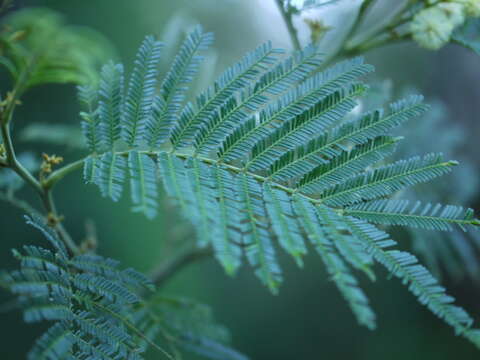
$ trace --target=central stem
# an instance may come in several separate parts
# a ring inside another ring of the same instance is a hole
[[[41,199],[45,209],[47,212],[47,220],[50,216],[55,222],[51,225],[58,234],[61,239],[73,254],[79,254],[79,249],[60,221],[58,213],[55,206],[50,188],[41,184],[17,159],[12,140],[10,130],[10,121],[8,121],[13,107],[8,111],[2,112],[1,123],[1,134],[4,144],[6,159],[5,165],[17,174],[28,184],[35,190]]]

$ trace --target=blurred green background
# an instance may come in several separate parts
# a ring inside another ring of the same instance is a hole
[[[307,257],[304,270],[298,270],[290,259],[284,258],[285,282],[279,296],[272,296],[246,267],[234,279],[228,278],[216,262],[209,260],[191,266],[171,280],[164,291],[171,294],[192,297],[213,307],[218,321],[225,324],[232,331],[234,346],[254,359],[346,359],[367,360],[386,359],[458,360],[479,359],[478,351],[464,339],[454,336],[449,328],[419,305],[402,285],[381,275],[375,284],[363,283],[378,315],[379,327],[374,333],[359,327],[335,288],[328,280],[318,258],[314,255]],[[15,7],[45,6],[63,13],[69,23],[95,28],[111,40],[121,60],[130,64],[136,48],[145,35],[152,33],[175,44],[177,37],[192,24],[199,23],[216,34],[215,50],[209,56],[209,62],[216,65],[203,70],[202,77],[206,81],[260,42],[271,39],[276,46],[289,47],[288,37],[273,0],[81,0],[28,0],[15,2]],[[149,271],[162,259],[168,259],[187,243],[192,234],[187,225],[177,216],[175,208],[164,201],[160,217],[153,221],[131,214],[127,201],[116,204],[101,198],[96,187],[83,185],[80,173],[70,176],[55,190],[58,206],[70,231],[80,240],[85,233],[85,223],[89,218],[95,222],[100,243],[99,252],[143,271]],[[465,128],[465,136],[460,151],[471,158],[477,175],[479,163],[475,163],[475,156],[478,152],[480,97],[480,57],[458,47],[449,46],[436,53],[424,51],[411,44],[383,48],[366,55],[367,61],[376,66],[378,79],[392,79],[395,90],[411,85],[429,97],[439,99],[446,103],[451,114],[449,121]],[[28,93],[16,116],[15,131],[33,122],[55,124],[80,124],[75,86],[51,85],[35,88]],[[0,262],[2,268],[11,268],[16,264],[10,255],[10,248],[40,241],[40,236],[24,225],[21,212],[0,202]],[[0,314],[0,360],[20,360],[42,327],[22,324],[20,312]],[[480,318],[480,287],[469,280],[457,281],[444,277],[443,282],[465,307]],[[69,147],[55,147],[21,142],[17,135],[18,149],[60,154],[69,162],[78,159],[83,153]],[[397,239],[406,249],[410,246],[403,233],[397,233]],[[437,129],[431,129],[431,149],[436,151],[435,142]],[[480,199],[471,199],[471,203],[462,204],[480,209]],[[2,77],[1,91],[8,89],[7,81]],[[29,198],[32,194],[26,189],[22,194]],[[424,233],[434,238],[436,233]],[[414,125],[411,136],[416,136]],[[462,186],[471,186],[466,180]]]

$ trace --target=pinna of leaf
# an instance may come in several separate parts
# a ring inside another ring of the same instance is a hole
[[[301,265],[307,250],[305,241],[309,241],[319,254],[333,280],[360,323],[375,329],[375,315],[354,274],[355,269],[374,279],[373,264],[378,263],[402,280],[422,304],[461,334],[480,347],[480,334],[472,326],[472,319],[464,310],[453,304],[453,300],[413,255],[403,251],[389,249],[397,244],[377,224],[408,226],[434,230],[450,230],[454,225],[465,229],[480,225],[472,210],[450,205],[408,204],[387,199],[403,189],[449,173],[456,162],[443,159],[441,154],[430,154],[387,164],[386,160],[401,139],[390,136],[394,128],[427,111],[421,96],[413,96],[392,104],[387,111],[379,108],[352,119],[350,115],[367,88],[360,79],[374,69],[359,58],[344,61],[320,73],[323,60],[312,45],[290,55],[266,42],[225,71],[215,82],[192,101],[187,101],[188,87],[199,68],[202,53],[212,42],[212,35],[198,27],[186,37],[164,80],[158,81],[158,65],[163,45],[149,35],[142,44],[125,91],[123,65],[109,63],[103,67],[99,89],[80,87],[80,97],[90,111],[83,113],[83,128],[90,154],[83,162],[85,181],[97,184],[103,195],[118,201],[122,193],[124,183],[129,179],[134,210],[152,218],[157,214],[158,178],[162,181],[167,194],[176,201],[185,217],[192,222],[197,232],[199,246],[212,246],[216,257],[229,274],[234,274],[242,263],[244,254],[262,282],[275,293],[282,280],[282,271],[277,260],[277,243]]]
[[[227,346],[229,339],[228,334],[223,327],[215,323],[207,307],[193,303],[172,299],[161,299],[151,296],[144,300],[137,294],[155,291],[155,286],[144,275],[132,269],[121,269],[118,261],[93,254],[69,255],[67,250],[54,231],[39,218],[27,216],[27,223],[40,230],[50,244],[49,248],[37,246],[24,246],[22,251],[13,250],[14,256],[20,261],[21,269],[7,273],[0,273],[0,285],[18,296],[18,304],[24,311],[24,321],[29,322],[49,321],[54,323],[35,343],[27,356],[28,360],[55,359],[124,359],[141,360],[148,347],[155,348],[165,359],[173,359],[172,355],[157,343],[156,339],[170,345],[169,349],[179,347],[212,359],[246,360],[244,356]]]

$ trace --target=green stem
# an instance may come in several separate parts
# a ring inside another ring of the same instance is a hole
[[[6,165],[16,173],[37,192],[41,199],[46,210],[54,219],[59,220],[59,217],[51,194],[50,188],[42,186],[42,184],[17,160],[10,132],[10,121],[15,105],[9,105],[17,102],[14,96],[10,101],[6,108],[0,115],[1,136],[3,141],[6,155]],[[58,221],[53,227],[73,254],[79,254],[79,249],[74,242],[62,224]]]
[[[9,123],[6,121],[2,121],[1,126],[1,133],[4,144],[6,155],[6,165],[14,171],[25,181],[30,185],[38,192],[42,192],[42,188],[40,184],[31,174],[28,170],[24,168],[22,164],[17,160],[12,141],[9,127]]]
[[[53,218],[56,223],[52,226],[57,232],[59,236],[65,244],[70,250],[74,255],[80,254],[80,250],[71,237],[61,222],[61,220],[56,208],[55,204],[53,200],[52,192],[48,189],[43,189],[43,190],[40,196],[44,205],[44,206],[48,213]]]
[[[282,0],[276,0],[276,3],[279,10],[281,14],[285,24],[291,40],[293,46],[295,50],[301,50],[301,45],[298,36],[298,34],[293,24],[291,11],[286,11]]]
[[[152,280],[157,287],[161,287],[163,284],[180,270],[192,263],[205,259],[213,255],[213,251],[209,248],[195,248],[187,252],[182,254],[172,259],[168,262],[162,263],[158,269],[154,270],[151,276]]]
[[[66,165],[58,169],[51,174],[44,180],[41,183],[44,189],[51,189],[57,182],[61,180],[67,175],[70,173],[82,168],[83,165],[85,161],[85,159],[81,159]]]

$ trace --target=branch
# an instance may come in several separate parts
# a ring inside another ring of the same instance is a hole
[[[195,262],[203,260],[213,255],[213,252],[211,248],[205,248],[201,249],[195,248],[178,256],[166,262],[161,264],[158,269],[154,270],[151,276],[152,280],[157,287],[161,287],[162,285],[179,271],[185,267]]]
[[[51,191],[47,188],[45,188],[40,195],[45,208],[48,213],[47,219],[52,219],[53,223],[49,225],[56,230],[60,238],[74,255],[80,254],[80,250],[71,237],[61,222],[61,219],[56,209],[56,208]]]
[[[42,181],[42,184],[43,188],[47,189],[51,189],[56,183],[62,179],[67,175],[70,173],[79,169],[84,165],[85,159],[81,159],[66,165],[62,167],[50,174],[46,179]]]
[[[293,24],[292,19],[292,12],[290,11],[286,11],[282,0],[276,0],[276,3],[284,21],[286,26],[292,43],[295,50],[301,50],[301,45],[298,36],[298,34]]]
[[[42,186],[42,184],[17,160],[10,132],[10,125],[11,119],[17,100],[15,96],[11,96],[7,105],[0,113],[0,118],[1,136],[2,138],[6,156],[6,167],[10,168],[16,173],[37,192],[40,197],[47,212],[47,219],[54,218],[54,222],[50,224],[57,232],[60,238],[74,255],[79,253],[79,249],[74,242],[71,237],[61,223],[51,193],[50,188]]]
[[[28,170],[24,168],[22,164],[17,160],[12,141],[9,126],[9,122],[5,121],[1,121],[1,133],[4,144],[6,156],[6,165],[14,171],[25,181],[30,185],[38,192],[42,192],[42,188],[40,184],[31,174]]]

